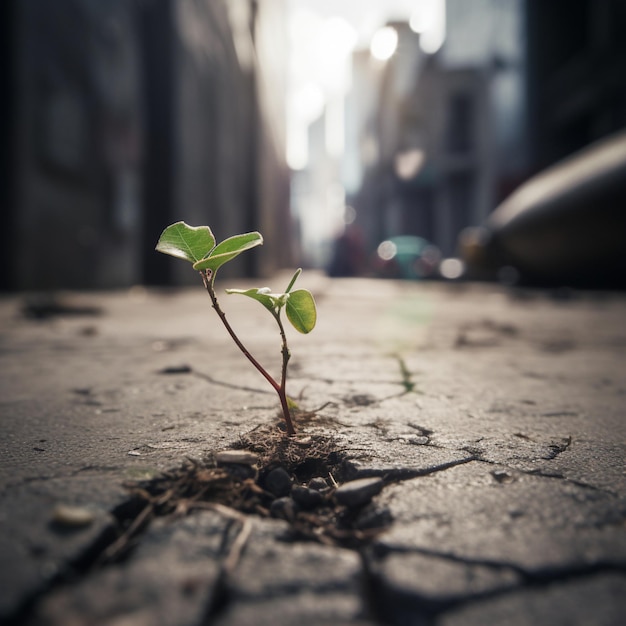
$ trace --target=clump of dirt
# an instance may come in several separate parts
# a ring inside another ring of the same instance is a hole
[[[108,549],[107,560],[120,559],[132,544],[133,537],[155,516],[183,515],[195,509],[211,509],[231,512],[232,517],[254,515],[279,518],[287,521],[290,529],[285,540],[312,540],[327,544],[356,548],[367,543],[381,532],[391,521],[388,511],[378,509],[369,501],[350,506],[338,502],[334,494],[340,486],[346,455],[333,437],[323,434],[307,434],[287,438],[279,427],[258,427],[242,436],[233,448],[254,453],[254,461],[219,463],[216,453],[202,461],[188,459],[179,467],[149,481],[126,484],[140,512],[128,526],[122,536]]]
[[[298,481],[305,481],[315,476],[332,476],[332,480],[338,480],[346,457],[335,438],[331,436],[318,434],[311,434],[293,437],[286,437],[280,427],[265,427],[256,428],[240,437],[233,447],[249,450],[259,455],[259,464],[260,472],[280,466],[293,475]]]

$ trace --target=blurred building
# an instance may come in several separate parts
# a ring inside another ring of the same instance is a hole
[[[0,170],[2,212],[0,282],[2,288],[34,289],[125,286],[136,283],[163,284],[194,281],[194,275],[153,251],[161,230],[170,223],[181,219],[193,224],[210,224],[219,239],[248,230],[261,229],[268,245],[232,266],[241,273],[265,273],[290,262],[288,196],[288,175],[284,160],[284,62],[285,56],[284,1],[268,0],[108,0],[102,3],[89,0],[5,0],[0,8],[1,72],[6,99],[2,111],[3,143]]]
[[[345,137],[342,161],[319,149],[320,129],[331,128],[333,110],[327,109],[311,126],[308,166],[298,174],[298,192],[293,199],[300,216],[314,210],[320,215],[329,213],[329,199],[341,196],[334,191],[339,184],[345,192],[345,203],[357,209],[355,226],[363,232],[370,253],[385,238],[401,235],[418,235],[436,244],[446,256],[457,253],[458,234],[467,226],[482,224],[490,213],[523,182],[547,166],[598,140],[626,127],[626,40],[622,35],[626,26],[626,4],[621,0],[550,0],[445,0],[445,36],[437,47],[426,41],[426,33],[404,21],[388,23],[398,35],[396,51],[382,61],[361,47],[352,54],[351,86],[345,97]],[[313,256],[315,263],[326,254],[319,240]],[[335,220],[342,211],[331,211]]]
[[[455,254],[459,233],[467,226],[481,224],[497,205],[531,175],[599,139],[626,128],[626,39],[622,36],[626,25],[626,3],[620,0],[597,2],[590,0],[446,0],[446,39],[438,51],[425,53],[419,36],[405,23],[390,24],[398,33],[397,51],[385,62],[376,62],[366,50],[354,54],[353,89],[346,102],[348,126],[346,157],[349,165],[343,177],[350,201],[357,209],[357,222],[364,228],[370,251],[383,239],[403,234],[419,235],[435,243],[445,255]]]
[[[342,160],[318,150],[318,144],[310,134],[308,167],[298,173],[297,193],[292,200],[300,217],[310,210],[335,216],[340,236],[342,208],[331,209],[339,195],[350,209],[346,214],[356,219],[349,229],[361,233],[368,252],[373,254],[381,240],[399,235],[416,235],[434,243],[446,255],[455,255],[458,235],[468,225],[481,223],[502,197],[528,176],[526,136],[524,17],[524,0],[446,0],[445,42],[435,49],[425,45],[425,37],[412,30],[408,22],[388,23],[398,35],[396,51],[384,60],[375,58],[369,49],[356,49],[352,55],[350,87],[344,98],[344,134]],[[320,134],[319,128],[330,128],[333,110],[326,107],[320,119],[312,124],[310,132]],[[318,241],[312,261],[329,260],[330,254]]]
[[[487,76],[478,68],[446,68],[436,56],[413,58],[402,49],[418,38],[406,25],[394,25],[400,34],[398,50],[384,69],[381,79],[380,98],[373,126],[375,132],[366,134],[366,145],[361,147],[361,152],[374,151],[377,157],[365,172],[362,185],[354,199],[354,205],[366,231],[372,247],[383,239],[402,234],[417,235],[435,243],[447,254],[453,253],[458,232],[469,223],[484,219],[490,205],[493,182],[492,129],[488,121]]]
[[[619,1],[593,2],[589,0],[542,2],[538,0],[527,0],[524,6],[526,41],[525,65],[529,171],[533,176],[499,205],[480,229],[469,229],[461,238],[464,252],[471,274],[477,277],[497,277],[506,282],[521,282],[553,286],[564,285],[591,288],[625,288],[626,265],[623,252],[626,241],[626,42],[623,35],[626,24],[626,3]]]
[[[527,35],[527,70],[530,156],[533,168],[537,171],[602,138],[626,128],[626,3],[622,0],[554,0],[547,2],[540,0],[525,0],[525,19]]]
[[[455,254],[459,232],[468,225],[482,222],[495,205],[500,190],[523,178],[526,171],[524,136],[522,41],[520,2],[499,3],[500,10],[494,10],[497,3],[473,0],[462,2],[448,0],[446,38],[443,47],[434,53],[425,53],[420,44],[420,35],[410,29],[407,23],[390,23],[398,34],[397,50],[386,62],[377,62],[366,53],[355,55],[354,87],[348,106],[360,121],[360,129],[353,133],[350,158],[361,163],[351,171],[361,171],[361,177],[349,182],[354,190],[353,202],[372,251],[383,238],[409,234],[422,237],[436,244],[444,255]],[[503,151],[511,157],[502,160]]]

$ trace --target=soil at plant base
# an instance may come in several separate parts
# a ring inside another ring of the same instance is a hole
[[[252,453],[244,462],[219,462],[219,455],[212,454],[202,461],[188,459],[179,467],[149,481],[125,484],[131,494],[130,510],[136,512],[125,520],[125,527],[103,555],[102,561],[120,560],[133,547],[135,538],[153,517],[184,515],[195,509],[218,509],[235,517],[239,514],[281,518],[289,522],[290,529],[284,540],[311,540],[331,545],[358,548],[368,543],[390,524],[392,518],[386,509],[377,509],[370,498],[382,488],[383,479],[372,479],[381,485],[364,485],[363,496],[352,501],[336,496],[345,476],[347,456],[334,437],[324,434],[300,434],[293,437],[287,437],[281,425],[257,427],[241,437],[231,448]]]

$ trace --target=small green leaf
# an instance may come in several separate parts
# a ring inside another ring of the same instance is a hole
[[[193,266],[195,270],[204,270],[209,269],[214,272],[225,263],[231,260],[246,250],[263,244],[263,238],[261,234],[255,231],[230,237],[221,242]]]
[[[284,293],[289,293],[295,283],[295,282],[302,272],[302,268],[298,268],[291,279],[287,288]]]
[[[276,306],[276,299],[270,294],[268,289],[258,289],[254,288],[246,290],[234,289],[225,289],[226,293],[231,294],[238,294],[247,296],[260,302],[264,307],[273,312]]]
[[[194,227],[187,225],[184,221],[179,221],[167,227],[162,233],[156,246],[156,250],[163,253],[195,263],[206,256],[215,247],[215,238],[211,230],[208,226]]]
[[[287,396],[287,403],[290,410],[295,410],[299,412],[300,408],[296,400],[295,400],[289,396]]]
[[[312,295],[308,290],[303,289],[299,289],[290,293],[286,305],[286,313],[289,320],[296,330],[304,334],[311,332],[315,326],[317,317],[315,301]]]

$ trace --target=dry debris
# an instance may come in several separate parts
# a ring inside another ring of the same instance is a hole
[[[184,515],[195,509],[212,509],[240,521],[245,526],[246,516],[279,517],[291,524],[286,540],[314,540],[326,544],[356,547],[368,542],[390,523],[389,512],[377,510],[370,501],[352,507],[337,501],[335,493],[339,485],[345,455],[333,438],[326,435],[314,434],[286,437],[279,428],[259,427],[240,437],[235,447],[247,454],[216,454],[203,461],[188,459],[179,467],[149,481],[126,484],[138,506],[139,513],[106,552],[105,560],[114,560],[124,555],[132,545],[135,537],[154,516]],[[290,484],[279,492],[267,478],[278,473],[287,474]]]

